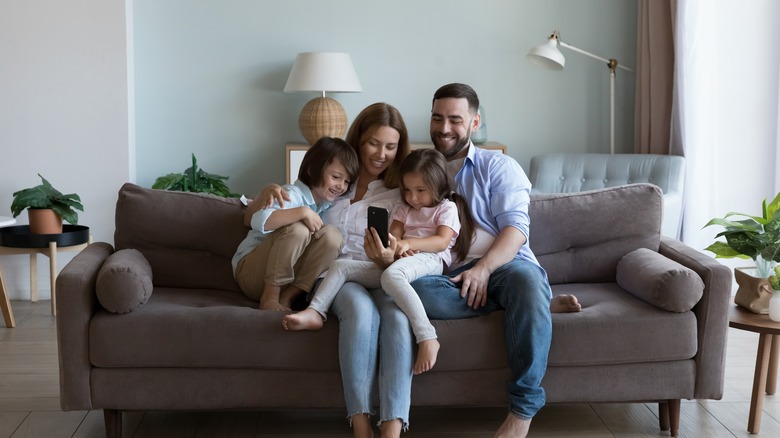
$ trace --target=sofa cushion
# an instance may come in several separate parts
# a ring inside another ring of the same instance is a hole
[[[155,286],[241,291],[233,276],[231,260],[239,244],[246,236],[249,229],[243,225],[244,208],[238,199],[220,197],[207,194],[147,189],[126,182],[120,190],[115,214],[116,228],[114,238],[116,249],[135,248],[142,252],[153,268]]]
[[[648,248],[657,251],[660,245],[660,233],[662,209],[662,195],[659,187],[649,184],[633,184],[598,190],[574,193],[532,195],[529,211],[531,223],[529,244],[541,265],[546,270],[551,284],[587,282],[615,282],[617,262],[627,253],[637,248]]]
[[[98,273],[96,281],[96,294],[99,302],[108,311],[114,313],[127,313],[146,303],[153,291],[152,270],[148,262],[138,250],[132,249],[124,249],[111,254],[106,260]]]
[[[574,313],[557,313],[552,315],[553,329],[553,338],[548,360],[548,366],[590,366],[658,362],[692,359],[697,354],[697,319],[692,311],[677,313],[665,311],[636,298],[622,290],[616,283],[583,283],[552,286],[553,295],[566,294],[576,295],[582,306],[582,311]]]
[[[689,310],[700,300],[704,290],[704,284],[701,278],[692,270],[651,250],[640,248],[624,256],[617,265],[617,282],[622,288],[636,297],[659,308],[674,312],[683,312]]]

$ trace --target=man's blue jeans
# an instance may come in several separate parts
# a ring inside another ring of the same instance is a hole
[[[521,419],[531,419],[545,403],[545,392],[540,383],[545,374],[552,333],[551,315],[549,310],[551,291],[546,274],[542,268],[529,261],[515,259],[493,272],[488,283],[488,300],[486,306],[475,310],[467,305],[467,299],[460,296],[460,284],[451,283],[450,278],[472,267],[476,260],[445,275],[422,277],[411,284],[419,294],[428,315],[432,319],[460,319],[483,315],[499,309],[505,309],[505,342],[513,378],[507,385],[509,394],[510,410]]]

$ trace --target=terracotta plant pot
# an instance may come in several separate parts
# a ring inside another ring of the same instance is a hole
[[[32,234],[61,234],[63,229],[62,224],[62,219],[53,209],[35,209],[29,208],[28,213],[30,232]]]
[[[749,273],[756,270],[751,268],[735,268],[734,272],[738,287],[735,298],[735,302],[739,305],[753,313],[760,314],[769,314],[769,301],[773,294],[773,290],[768,279],[755,277]]]

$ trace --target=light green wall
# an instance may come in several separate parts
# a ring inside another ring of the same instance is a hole
[[[526,167],[532,155],[550,151],[609,152],[609,80],[606,65],[566,50],[567,68],[560,72],[545,71],[527,62],[524,55],[557,28],[568,43],[631,67],[635,65],[637,0],[484,0],[479,2],[459,0],[402,0],[393,2],[297,0],[287,1],[230,0],[193,2],[188,0],[134,0],[133,25],[137,169],[137,183],[149,187],[157,176],[187,168],[192,151],[206,171],[229,176],[231,189],[251,195],[263,184],[284,181],[284,144],[303,140],[296,125],[299,112],[313,94],[284,94],[282,90],[296,53],[306,51],[342,51],[350,54],[365,92],[334,95],[344,106],[350,120],[366,105],[379,101],[390,102],[404,114],[413,141],[427,141],[431,93],[440,85],[453,81],[469,83],[477,90],[485,108],[489,140],[506,143],[510,154]],[[632,152],[634,75],[620,71],[617,80],[617,152]]]

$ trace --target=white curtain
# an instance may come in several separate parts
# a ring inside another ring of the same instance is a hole
[[[682,240],[693,247],[701,250],[713,242],[719,227],[702,228],[712,217],[722,217],[730,211],[761,215],[761,201],[766,198],[772,199],[780,188],[780,58],[780,2],[773,0],[749,0],[742,2],[722,0],[678,0],[675,33],[676,64],[672,130],[672,153],[681,151],[687,161]],[[726,262],[730,267],[751,265],[749,261]]]

